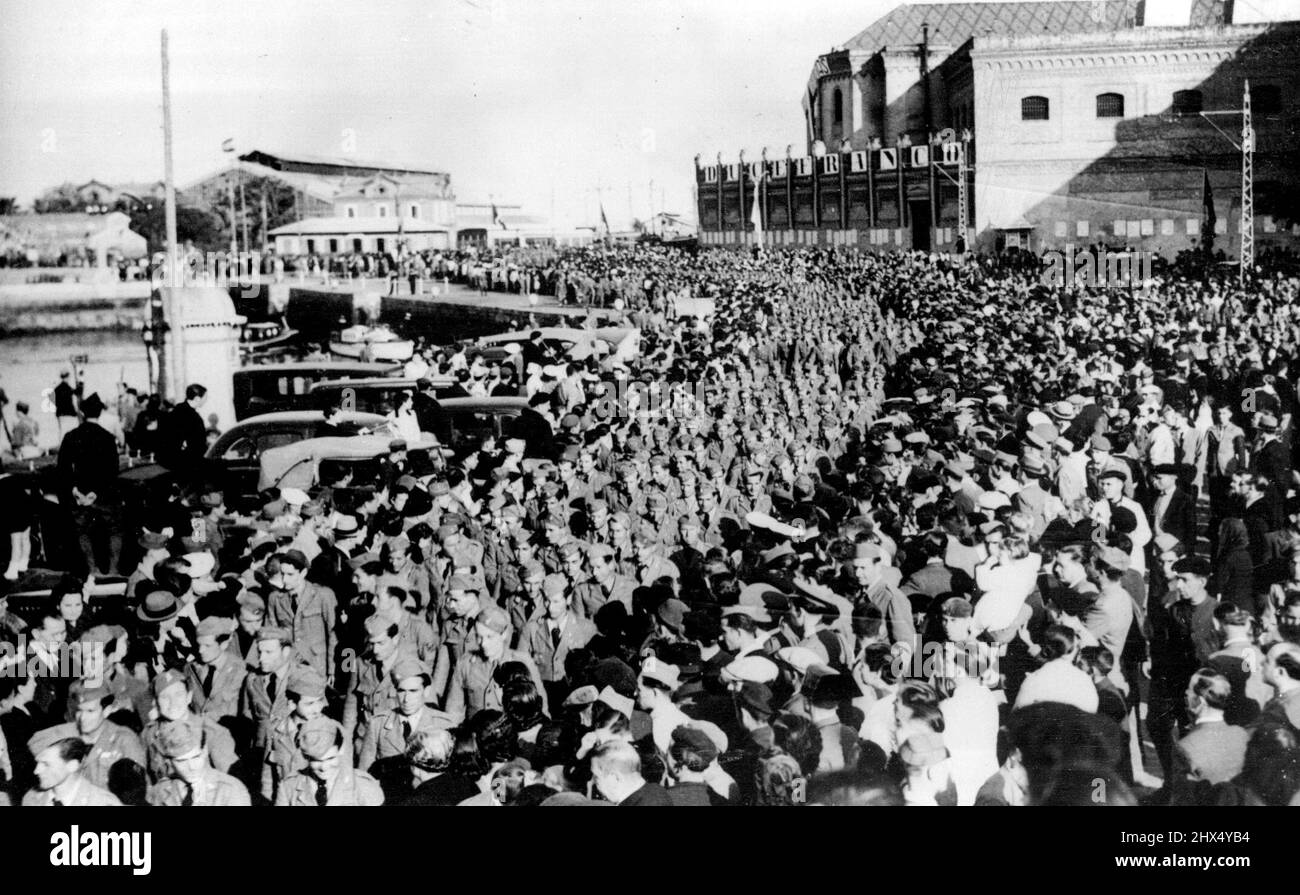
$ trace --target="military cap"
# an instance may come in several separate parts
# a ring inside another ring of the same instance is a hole
[[[499,634],[505,633],[510,627],[510,621],[507,613],[499,607],[493,605],[482,609],[476,617],[475,621],[477,625],[481,625]]]
[[[534,560],[529,560],[519,565],[521,579],[526,581],[536,578],[544,578],[547,574],[544,566]]]
[[[421,677],[427,686],[429,673],[421,662],[413,656],[405,656],[397,660],[390,671],[390,677],[394,684],[399,684],[404,680],[415,677]]]
[[[266,611],[266,604],[264,599],[260,595],[245,589],[240,592],[236,599],[237,604],[242,608],[249,609],[264,614]]]
[[[563,574],[557,573],[552,573],[546,575],[543,581],[542,588],[544,595],[548,597],[566,595],[569,584],[568,579]]]
[[[197,637],[213,637],[218,638],[229,636],[232,632],[230,620],[215,616],[208,616],[201,620],[196,628]]]
[[[98,702],[102,705],[113,698],[113,694],[105,684],[92,685],[85,681],[79,680],[73,682],[69,688],[69,702],[76,704],[87,702]]]
[[[160,673],[152,682],[152,693],[156,699],[167,689],[173,685],[178,683],[188,687],[188,683],[183,673],[178,670],[173,669],[169,669]]]
[[[166,758],[176,759],[194,752],[203,746],[203,733],[202,724],[188,721],[165,721],[159,728],[157,741],[159,750]]]
[[[1096,451],[1109,452],[1113,450],[1111,442],[1106,436],[1098,434],[1092,436],[1089,443],[1092,450]]]
[[[321,760],[334,748],[342,745],[343,729],[335,720],[322,715],[304,723],[297,734],[297,745],[307,760]]]
[[[324,676],[314,668],[307,666],[298,666],[290,673],[286,687],[287,692],[295,694],[299,699],[306,698],[325,698],[327,685]]]
[[[455,574],[448,580],[448,592],[458,590],[478,593],[482,591],[481,585],[473,578],[467,575],[459,574]]]
[[[1095,554],[1097,560],[1106,565],[1121,572],[1128,571],[1131,566],[1131,560],[1129,554],[1124,551],[1112,546],[1101,546]]]
[[[33,757],[37,757],[49,748],[66,739],[80,739],[74,734],[69,735],[69,727],[62,725],[56,725],[39,731],[29,738],[26,746]]]
[[[291,634],[288,629],[277,626],[262,626],[257,633],[256,638],[259,642],[264,641],[277,640],[282,644],[287,646],[293,644],[293,639]]]

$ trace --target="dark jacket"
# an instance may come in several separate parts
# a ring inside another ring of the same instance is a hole
[[[196,474],[200,471],[207,444],[206,426],[200,414],[190,404],[182,402],[173,408],[164,421],[159,446],[159,462],[170,469]]]
[[[1195,503],[1187,493],[1180,488],[1176,488],[1162,519],[1154,518],[1160,495],[1153,495],[1148,512],[1152,515],[1151,526],[1153,530],[1158,527],[1165,532],[1174,535],[1190,551],[1195,547],[1197,530]]]
[[[475,781],[467,777],[450,773],[444,773],[419,785],[404,799],[395,804],[406,806],[418,806],[451,807],[479,794],[480,790]]]
[[[86,421],[67,434],[62,441],[58,455],[59,484],[66,504],[76,506],[71,492],[74,486],[84,494],[93,492],[97,495],[96,506],[116,499],[116,488],[119,469],[117,445],[113,435],[93,421]]]

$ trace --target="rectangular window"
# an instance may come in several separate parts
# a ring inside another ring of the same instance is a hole
[[[413,204],[410,207],[410,217],[413,219],[418,219],[420,209],[419,205]]]
[[[1162,219],[1161,224],[1161,235],[1166,236],[1170,236],[1174,234],[1174,230],[1175,228],[1173,219]]]
[[[1140,232],[1142,236],[1149,236],[1154,235],[1154,219],[1142,219],[1140,226]]]
[[[1058,238],[1065,238],[1067,234],[1067,225],[1065,221],[1057,221],[1054,225],[1054,235]]]
[[[376,244],[376,251],[380,253],[385,252],[385,238],[376,238],[375,242]]]
[[[1088,237],[1090,234],[1090,222],[1086,220],[1079,220],[1076,225],[1076,236],[1081,237]]]
[[[329,245],[329,253],[336,253],[338,250],[338,239],[329,239],[328,243]]]
[[[363,250],[363,240],[360,238],[354,238],[352,241],[352,251],[356,253],[361,253]]]
[[[1200,224],[1199,220],[1192,218],[1188,218],[1185,223],[1186,229],[1186,235],[1191,236],[1195,236],[1199,234],[1200,230]]]
[[[1021,99],[1021,114],[1022,120],[1049,120],[1049,103],[1048,98],[1041,96],[1028,96]]]
[[[376,210],[377,216],[381,218],[387,218],[387,205],[377,205]]]
[[[306,240],[307,252],[310,255],[315,253],[315,240],[311,239]]]
[[[351,205],[346,206],[346,217],[351,218],[356,218],[356,207]]]
[[[1140,237],[1141,233],[1141,221],[1137,220],[1129,220],[1127,223],[1127,237]]]
[[[1127,233],[1126,221],[1122,220],[1115,220],[1113,226],[1113,235],[1120,237],[1125,236]]]
[[[1103,93],[1096,96],[1096,118],[1124,118],[1124,97],[1117,93]]]

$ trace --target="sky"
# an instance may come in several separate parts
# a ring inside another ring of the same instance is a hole
[[[563,224],[594,224],[601,203],[614,227],[664,209],[692,217],[693,157],[734,159],[742,147],[749,158],[805,144],[801,97],[816,56],[848,40],[895,6],[899,0],[397,0],[258,0],[0,0],[5,25],[0,35],[0,193],[24,203],[63,181],[147,182],[163,177],[159,34],[169,29],[176,182],[181,188],[227,164],[219,146],[232,137],[237,149],[353,157],[450,172],[458,200],[517,204]],[[1300,0],[1238,0],[1239,18],[1300,15]],[[1164,5],[1175,19],[1192,0],[1147,0],[1150,16]]]
[[[896,5],[896,0],[804,0],[797,4],[750,0],[390,0],[253,3],[240,0],[82,0],[5,1],[5,28],[0,37],[0,195],[17,197],[26,208],[39,193],[64,181],[146,182],[163,177],[160,30],[169,30],[175,180],[180,188],[225,165],[220,143],[232,137],[239,151],[345,155],[449,172],[459,200],[522,204],[526,211],[572,224],[593,222],[600,202],[614,226],[664,209],[692,217],[693,157],[782,151],[805,140],[800,97],[816,56],[843,43]]]

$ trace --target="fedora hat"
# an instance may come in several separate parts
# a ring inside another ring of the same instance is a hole
[[[178,599],[171,593],[164,590],[157,590],[151,592],[146,596],[137,609],[137,616],[141,621],[156,623],[166,621],[176,616],[179,611]]]

